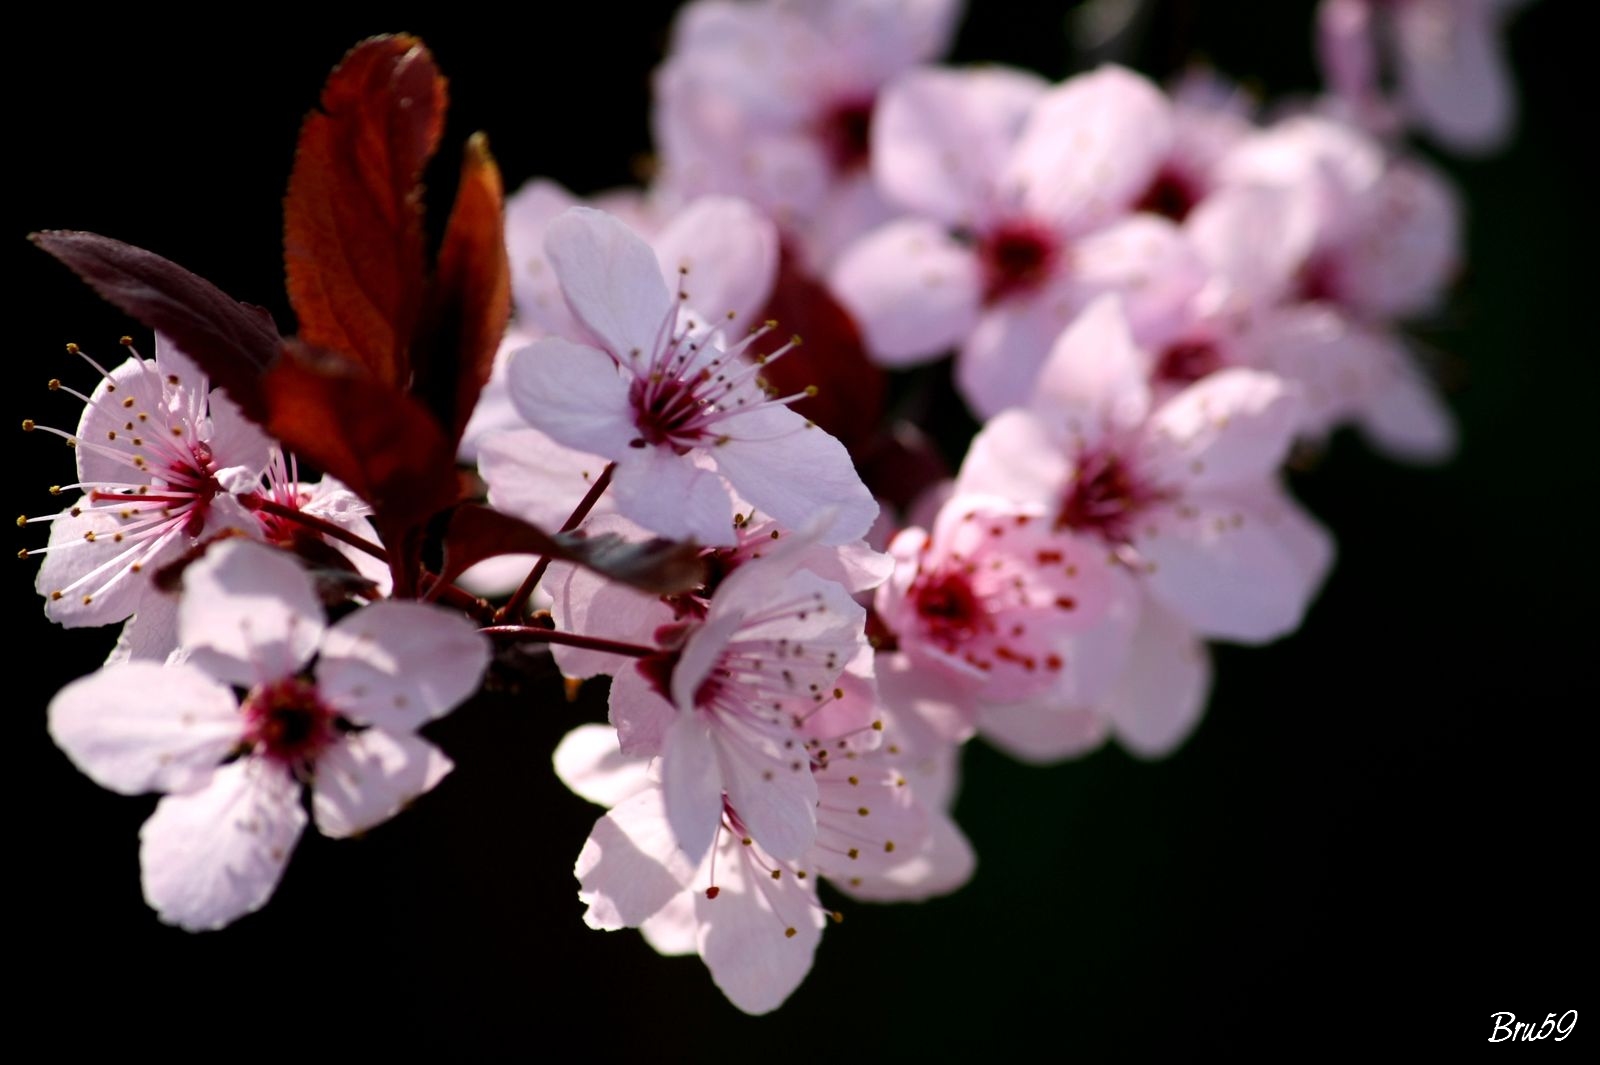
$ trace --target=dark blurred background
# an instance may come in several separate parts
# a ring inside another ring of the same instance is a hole
[[[271,905],[222,933],[194,936],[161,926],[139,899],[136,835],[154,800],[118,798],[77,774],[47,738],[44,709],[53,691],[97,665],[113,636],[47,626],[25,561],[7,577],[13,761],[11,820],[23,843],[9,863],[13,1029],[82,1053],[151,1048],[181,1058],[248,1052],[531,1057],[576,1040],[604,1056],[727,1057],[736,1040],[764,1059],[1085,1051],[1097,1057],[1203,1047],[1465,1045],[1487,1040],[1494,1010],[1531,1020],[1585,1007],[1576,974],[1592,968],[1593,820],[1588,722],[1596,710],[1594,344],[1595,195],[1577,154],[1594,133],[1583,84],[1592,55],[1576,4],[1545,0],[1526,10],[1509,35],[1525,106],[1519,142],[1494,160],[1446,163],[1470,209],[1470,263],[1452,310],[1421,335],[1443,352],[1465,441],[1459,459],[1439,471],[1392,466],[1343,436],[1295,490],[1339,536],[1339,566],[1301,633],[1265,650],[1221,649],[1209,715],[1175,758],[1146,765],[1113,748],[1050,770],[1025,768],[974,745],[958,814],[981,858],[975,881],[954,898],[907,906],[846,905],[846,923],[828,931],[809,980],[778,1015],[750,1020],[727,1006],[696,959],[660,959],[634,934],[586,930],[569,868],[598,810],[569,795],[549,771],[549,752],[566,728],[604,714],[600,701],[482,699],[435,730],[458,770],[413,810],[360,841],[334,844],[308,833]],[[452,109],[437,191],[448,192],[456,147],[470,130],[486,128],[511,186],[544,173],[583,193],[626,182],[647,144],[648,72],[662,53],[671,5],[526,5],[511,22],[468,11],[347,16],[330,5],[188,20],[36,7],[10,48],[6,257],[10,282],[7,417],[71,426],[78,410],[43,386],[52,374],[88,383],[61,352],[68,339],[113,360],[130,324],[24,241],[26,231],[56,227],[96,230],[159,251],[291,324],[280,278],[280,204],[299,120],[344,49],[371,32],[421,33],[451,79]],[[1310,2],[1158,3],[1139,60],[1152,73],[1195,49],[1275,95],[1312,89]],[[969,15],[955,55],[1067,73],[1066,4],[984,4]],[[17,512],[50,512],[46,486],[69,479],[70,454],[44,437],[15,435],[9,447]]]

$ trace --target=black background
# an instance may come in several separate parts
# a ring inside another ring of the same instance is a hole
[[[136,831],[154,802],[105,793],[73,770],[46,737],[44,707],[57,687],[95,666],[112,637],[48,627],[23,562],[8,577],[10,814],[22,845],[8,861],[12,1029],[78,1052],[148,1049],[183,1058],[226,1053],[542,1055],[574,1041],[606,1055],[807,1057],[1017,1051],[1125,1053],[1204,1046],[1482,1044],[1498,1009],[1529,1019],[1584,1007],[1577,972],[1592,969],[1593,826],[1588,724],[1596,699],[1594,224],[1592,180],[1576,163],[1594,133],[1576,4],[1547,0],[1524,14],[1511,36],[1526,112],[1519,144],[1492,161],[1448,164],[1470,206],[1470,263],[1455,304],[1424,336],[1442,351],[1466,442],[1455,463],[1429,472],[1387,464],[1344,437],[1295,489],[1339,537],[1340,564],[1302,632],[1266,650],[1221,649],[1212,707],[1195,737],[1170,761],[1145,765],[1112,748],[1053,770],[1026,769],[975,745],[958,814],[981,856],[976,880],[954,898],[906,907],[848,905],[845,925],[829,930],[809,980],[776,1016],[752,1021],[725,1004],[696,959],[660,959],[633,934],[586,930],[569,868],[597,810],[568,795],[548,769],[549,751],[566,728],[604,713],[599,702],[481,700],[436,730],[459,768],[414,810],[356,843],[306,836],[268,909],[219,934],[192,936],[160,925],[139,899]],[[455,147],[471,129],[486,128],[510,184],[544,173],[583,193],[626,182],[647,141],[647,72],[660,56],[670,9],[525,4],[511,21],[447,13],[355,15],[283,7],[211,22],[40,8],[8,49],[7,417],[71,426],[76,408],[43,388],[50,375],[89,382],[60,352],[68,339],[115,360],[115,338],[133,328],[22,239],[32,228],[87,228],[157,250],[291,323],[281,290],[280,203],[299,119],[343,50],[370,32],[420,32],[451,79],[453,105],[438,189],[448,191]],[[1309,3],[1162,4],[1143,55],[1152,70],[1191,45],[1275,93],[1311,88]],[[1067,72],[1060,5],[988,5],[968,19],[957,54]],[[15,435],[5,452],[17,512],[49,512],[48,484],[69,479],[70,454],[39,435]]]

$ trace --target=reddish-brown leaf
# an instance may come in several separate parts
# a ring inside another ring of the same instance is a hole
[[[578,533],[549,533],[512,515],[473,504],[462,504],[453,511],[444,539],[445,560],[441,580],[452,581],[471,566],[485,559],[507,554],[547,555],[576,563],[618,581],[654,594],[676,594],[704,584],[705,571],[699,546],[691,543],[679,543],[658,538],[634,544],[611,534],[591,537]]]
[[[856,325],[845,310],[833,299],[826,287],[799,268],[794,256],[786,250],[781,259],[779,275],[764,317],[776,321],[782,331],[802,337],[803,346],[764,368],[764,377],[785,396],[815,385],[818,393],[794,404],[792,408],[840,440],[854,454],[876,434],[885,405],[886,375],[866,357]]]
[[[102,297],[149,328],[167,336],[207,374],[214,385],[224,388],[249,417],[259,420],[263,417],[260,377],[278,356],[282,341],[268,312],[235,300],[204,279],[154,253],[97,234],[68,231],[50,231],[32,234],[30,240],[66,265]]]
[[[299,320],[300,336],[313,347],[349,354],[384,385],[401,386],[409,376],[408,356],[425,290],[425,257],[420,178],[440,139],[446,105],[445,82],[426,47],[413,36],[374,37],[356,46],[326,80],[319,110],[309,114],[302,127],[285,205],[285,261],[289,298]]]
[[[375,509],[375,522],[387,545],[394,534],[419,526],[458,500],[453,448],[427,409],[400,390],[384,383],[344,356],[291,344],[262,381],[267,414],[264,425],[285,447],[343,482]]]
[[[467,141],[458,191],[439,254],[424,328],[413,348],[414,394],[432,410],[452,443],[458,442],[489,374],[510,313],[510,279],[504,232],[502,180],[483,133],[478,133]]]

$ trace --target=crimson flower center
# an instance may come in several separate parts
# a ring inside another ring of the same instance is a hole
[[[1055,524],[1057,528],[1069,528],[1096,532],[1109,541],[1126,542],[1130,539],[1133,521],[1144,508],[1165,498],[1167,494],[1140,480],[1121,457],[1108,451],[1086,453],[1079,461],[1077,472],[1068,488]]]
[[[870,154],[870,137],[873,102],[872,98],[851,98],[836,103],[825,111],[817,124],[817,132],[836,171],[846,173],[862,168],[867,164]]]
[[[1181,385],[1191,384],[1219,370],[1223,365],[1223,357],[1215,344],[1205,340],[1178,341],[1169,346],[1161,353],[1154,375],[1158,381]]]
[[[1001,224],[981,238],[978,251],[984,277],[986,302],[993,302],[1006,297],[1036,289],[1049,277],[1061,253],[1060,242],[1054,233],[1036,223],[1025,221],[1012,221]]]
[[[967,577],[961,573],[948,571],[931,575],[916,582],[910,590],[910,597],[928,638],[951,649],[971,638],[988,626],[988,618]]]
[[[634,411],[634,421],[640,437],[633,442],[633,446],[670,444],[680,454],[685,453],[701,434],[689,424],[701,412],[702,402],[689,384],[677,378],[657,379],[637,378],[630,387],[630,401]]]
[[[1146,211],[1181,223],[1201,200],[1201,193],[1195,182],[1171,167],[1165,167],[1160,170],[1150,186],[1135,206],[1136,210]]]
[[[299,679],[288,679],[261,686],[247,697],[242,708],[247,722],[247,736],[266,757],[292,768],[311,765],[337,736],[334,713],[321,702],[313,684]]]

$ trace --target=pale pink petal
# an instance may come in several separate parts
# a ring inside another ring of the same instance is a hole
[[[1418,163],[1400,162],[1390,167],[1362,205],[1359,225],[1340,251],[1338,286],[1340,298],[1360,313],[1383,319],[1410,317],[1430,312],[1440,303],[1459,264],[1462,251],[1460,209],[1455,193],[1442,176]]]
[[[553,263],[569,308],[615,358],[626,361],[631,351],[653,352],[657,338],[676,302],[663,281],[653,249],[623,223],[602,212],[576,206],[551,221],[546,228],[545,252]],[[564,441],[581,448],[582,443]]]
[[[652,446],[639,449],[629,449],[620,457],[610,490],[617,511],[653,532],[674,540],[692,540],[707,546],[734,546],[737,540],[733,523],[733,501],[719,474],[696,465],[691,456],[675,454],[669,446]]]
[[[1183,742],[1198,723],[1212,686],[1210,656],[1203,642],[1188,625],[1169,612],[1151,603],[1142,613],[1129,663],[1117,685],[1099,707],[1109,717],[1119,743],[1134,754],[1147,758],[1163,757]]]
[[[868,350],[879,364],[895,368],[928,360],[956,347],[977,323],[983,282],[973,249],[950,236],[942,225],[919,219],[906,219],[884,225],[847,248],[830,274],[829,285],[836,298],[860,326]]]
[[[273,443],[257,424],[245,418],[237,405],[221,392],[213,391],[209,398],[209,425],[204,434],[216,470],[214,477],[227,492],[241,493],[253,490],[269,463]]]
[[[1394,8],[1393,15],[1401,91],[1410,109],[1442,144],[1461,152],[1482,153],[1498,148],[1508,138],[1515,115],[1515,103],[1509,70],[1499,40],[1498,16],[1490,4],[1480,2],[1450,3],[1445,0],[1417,0]]]
[[[314,771],[312,808],[317,828],[326,836],[341,838],[361,833],[393,817],[418,796],[433,788],[452,769],[452,762],[438,748],[414,735],[389,733],[377,728],[346,734],[319,755]]]
[[[519,322],[513,321],[502,337],[494,359],[490,377],[483,388],[458,445],[457,460],[469,465],[477,462],[482,441],[489,436],[505,431],[526,428],[526,423],[511,400],[507,379],[507,371],[512,354],[533,343],[534,335]]]
[[[1454,415],[1435,385],[1409,366],[1404,352],[1398,352],[1398,357],[1389,361],[1384,379],[1360,414],[1359,423],[1364,433],[1382,450],[1391,457],[1418,464],[1438,463],[1450,459],[1457,447],[1457,430]]]
[[[1277,376],[1236,366],[1213,373],[1180,392],[1153,414],[1141,444],[1141,468],[1160,483],[1184,486],[1190,492],[1255,482],[1267,477],[1282,465],[1301,419],[1298,395]]]
[[[886,196],[903,207],[951,225],[973,227],[983,222],[986,205],[1031,107],[1046,92],[1043,82],[1033,75],[1002,67],[963,70],[925,69],[910,72],[893,83],[880,98],[873,121],[872,148],[874,174]]]
[[[963,742],[974,733],[977,709],[964,690],[955,688],[947,678],[902,653],[882,652],[877,655],[876,676],[879,694],[884,706],[894,712],[897,745],[914,757],[921,757],[933,751]]]
[[[1051,91],[1034,106],[1005,174],[1005,188],[1017,187],[1031,217],[1046,219],[1063,232],[1079,233],[1107,223],[1129,208],[1148,187],[1170,150],[1172,135],[1170,106],[1158,89],[1139,74],[1110,65],[1070,79]]]
[[[673,609],[659,598],[622,585],[588,569],[555,562],[541,583],[551,591],[553,619],[561,630],[623,642],[653,646],[656,629],[675,620]],[[550,649],[565,676],[582,678],[631,670],[631,663],[617,655],[554,644]],[[628,540],[641,538],[636,526],[617,515],[601,515],[582,526],[592,535],[621,535]]]
[[[697,863],[710,847],[721,823],[723,800],[722,773],[717,761],[717,747],[708,727],[695,713],[684,713],[666,730],[661,757],[662,791],[667,817],[681,849],[688,859]]]
[[[1243,186],[1225,189],[1203,201],[1187,219],[1184,228],[1203,262],[1213,275],[1206,294],[1208,309],[1235,313],[1269,307],[1287,292],[1312,250],[1315,236],[1315,218],[1303,199],[1279,188]]]
[[[1103,715],[1093,710],[1037,702],[985,707],[980,723],[980,732],[986,740],[1020,761],[1038,765],[1052,764],[1090,752],[1102,745],[1108,734],[1108,725]]]
[[[1040,418],[1024,410],[1009,410],[990,420],[974,439],[963,462],[956,484],[957,492],[994,495],[1018,503],[1037,503],[1048,506],[1057,505],[1072,468],[1060,444]]]
[[[695,895],[695,909],[699,919],[699,950],[717,985],[734,1005],[748,1014],[762,1014],[779,1007],[808,973],[826,919],[808,883],[787,875],[773,881],[745,846],[728,834],[719,848],[715,897],[709,899],[703,891]]]
[[[720,424],[726,440],[707,450],[717,467],[741,496],[780,524],[795,529],[806,527],[818,514],[832,510],[832,524],[818,536],[823,545],[840,545],[861,539],[878,515],[878,504],[862,482],[849,454],[838,440],[786,407],[768,405],[728,418]]]
[[[610,458],[622,458],[638,434],[629,397],[629,382],[609,356],[596,349],[557,338],[546,338],[512,355],[507,372],[508,392],[519,413],[534,427],[565,447]]]
[[[641,935],[654,950],[665,956],[680,956],[696,953],[699,923],[695,910],[695,892],[685,890],[673,894],[665,905],[637,926]]]
[[[209,783],[199,790],[163,798],[140,831],[140,855],[144,898],[164,922],[192,931],[216,930],[261,907],[273,893],[307,820],[299,804],[300,787],[287,770],[247,757],[216,770]]]
[[[553,755],[553,764],[558,778],[573,792],[586,800],[609,808],[617,805],[653,784],[647,770],[648,760],[622,754],[616,729],[599,724],[586,724],[568,732],[558,745]]]
[[[788,9],[807,18],[818,30],[823,42],[837,53],[847,69],[860,71],[864,78],[882,79],[916,63],[933,59],[947,49],[963,10],[959,0],[883,0],[868,4],[845,0],[826,0],[821,4],[793,5]]]
[[[178,649],[177,614],[178,600],[176,596],[163,594],[152,586],[140,600],[137,613],[125,623],[114,648],[107,658],[105,665],[134,661],[165,662]]]
[[[1107,566],[1110,582],[1110,592],[1105,609],[1096,624],[1088,630],[1064,639],[1057,648],[1065,664],[1053,689],[1034,703],[1049,706],[1094,706],[1120,677],[1130,652],[1133,636],[1146,597],[1138,581],[1128,574],[1122,565]]]
[[[679,711],[629,662],[611,666],[615,671],[609,693],[609,719],[616,732],[621,751],[630,757],[648,758],[661,753],[667,732],[680,717]]]
[[[191,662],[218,679],[244,687],[291,676],[307,663],[324,633],[324,617],[310,578],[289,553],[257,543],[235,539],[212,545],[203,557],[185,568],[178,623],[181,642]]]
[[[575,339],[586,339],[586,335],[567,307],[554,267],[545,251],[545,235],[550,222],[580,201],[563,187],[549,179],[537,178],[528,182],[506,201],[505,230],[515,308],[518,319],[532,325],[542,333]]]
[[[1144,578],[1152,594],[1203,636],[1251,644],[1268,642],[1295,630],[1319,584],[1321,573],[1307,569],[1276,535],[1272,523],[1262,518],[1248,497],[1230,500],[1219,498],[1194,499],[1182,505],[1157,508],[1140,521],[1133,542],[1145,565]]]
[[[817,785],[807,757],[799,757],[788,763],[777,762],[736,742],[717,743],[718,761],[728,800],[755,840],[772,856],[785,861],[798,860],[810,849],[817,836]]]
[[[489,641],[461,614],[432,604],[384,600],[367,606],[338,621],[325,633],[316,670],[319,697],[350,720],[399,732],[411,731],[453,709],[476,690],[490,659]]]
[[[971,879],[976,867],[976,855],[970,843],[952,819],[945,814],[932,813],[927,833],[920,845],[909,853],[902,862],[877,873],[831,880],[834,886],[852,897],[866,901],[918,901],[948,894],[962,887]]]
[[[1332,305],[1323,302],[1287,306],[1258,317],[1234,339],[1233,354],[1240,362],[1275,374],[1296,385],[1303,401],[1298,435],[1317,437],[1354,418],[1389,377],[1394,345],[1379,333],[1362,327]]]
[[[677,213],[653,242],[661,269],[671,285],[679,286],[687,296],[687,303],[731,336],[742,337],[755,323],[755,318],[769,299],[778,271],[778,235],[774,223],[743,200],[719,196],[699,198]]]
[[[1378,65],[1372,22],[1372,3],[1368,0],[1321,0],[1316,13],[1317,55],[1330,89],[1337,95],[1359,105],[1378,90]]]
[[[697,864],[685,858],[668,823],[661,789],[647,788],[624,800],[596,822],[577,859],[573,873],[580,882],[579,899],[589,906],[583,918],[591,928],[612,930],[625,927],[636,927],[685,890],[695,874]]]
[[[83,443],[73,449],[80,482],[149,483],[150,473],[132,468],[129,461],[134,451],[131,434],[140,431],[137,426],[152,423],[166,433],[169,422],[168,396],[161,374],[152,362],[133,356],[115,367],[95,387],[81,415],[75,436]],[[126,429],[131,420],[136,429]]]
[[[549,529],[560,528],[603,471],[609,460],[589,453],[565,447],[535,429],[519,429],[485,436],[480,445],[478,467],[488,486],[490,503],[497,509]],[[609,497],[604,494],[590,513],[606,513],[613,507]]]
[[[844,251],[867,233],[890,222],[899,212],[888,203],[878,189],[869,172],[863,171],[838,181],[813,214],[803,231],[792,235],[800,242],[800,265],[809,276],[826,278]]]
[[[234,693],[199,670],[186,665],[166,667],[150,662],[131,662],[97,671],[66,686],[50,701],[48,715],[50,735],[79,769],[101,786],[125,794],[186,791],[201,784],[243,739],[244,725]]]
[[[1120,302],[1115,296],[1103,296],[1090,305],[1056,341],[1037,381],[1030,405],[1036,416],[1051,423],[1059,438],[1080,440],[1091,447],[1108,435],[1140,425],[1150,409],[1151,397],[1148,382],[1149,358],[1135,346]]]
[[[86,509],[87,500],[63,511],[51,521],[48,545],[35,580],[35,587],[44,600],[45,617],[68,628],[104,625],[120,621],[136,612],[149,592],[149,575],[179,555],[188,545],[188,538],[177,529],[149,554],[135,554],[128,543],[116,540],[122,523],[111,511]]]
[[[1058,315],[1073,316],[1103,294],[1114,293],[1120,297],[1135,339],[1146,344],[1151,337],[1166,336],[1191,317],[1191,300],[1202,291],[1210,275],[1182,229],[1165,218],[1141,212],[1116,221],[1078,240],[1071,250],[1071,271],[1063,277],[1050,298]]]
[[[1047,298],[1006,300],[987,308],[961,346],[955,364],[955,382],[962,397],[978,419],[990,419],[1007,409],[1029,406],[1037,378],[1055,339],[1082,308],[1076,301],[1054,301]]]

